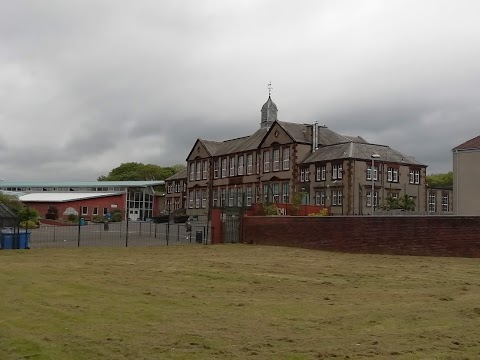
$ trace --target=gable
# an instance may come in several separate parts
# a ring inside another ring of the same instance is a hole
[[[205,158],[207,158],[211,156],[205,146],[200,139],[197,139],[197,140],[191,150],[186,160],[188,161],[192,161],[196,159]]]
[[[259,148],[265,148],[270,147],[274,144],[277,143],[281,145],[284,144],[290,144],[294,142],[290,135],[282,128],[278,122],[274,122],[274,123],[269,130],[260,143]]]

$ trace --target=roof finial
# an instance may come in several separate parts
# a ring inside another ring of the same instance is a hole
[[[271,92],[273,89],[271,82],[272,81],[270,81],[267,88],[268,88],[269,92],[269,98],[271,94]]]

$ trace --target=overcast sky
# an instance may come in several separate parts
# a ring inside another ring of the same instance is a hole
[[[401,0],[257,1],[193,1],[46,0],[38,1],[0,0],[0,177],[7,181],[94,180],[122,163],[133,161],[167,166],[184,162],[197,138],[220,140],[248,135],[259,128],[261,107],[268,97],[267,83],[272,80],[272,98],[279,108],[279,120],[302,123],[317,122],[345,135],[360,135],[370,142],[388,145],[427,164],[429,173],[450,171],[452,167],[452,147],[480,134],[480,38],[480,1]]]

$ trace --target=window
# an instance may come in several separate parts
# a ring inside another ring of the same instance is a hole
[[[300,182],[308,182],[309,180],[309,169],[307,168],[303,168],[301,169],[300,170]]]
[[[268,203],[270,198],[269,195],[269,186],[268,184],[264,184],[263,186],[264,202],[267,203]]]
[[[429,191],[429,212],[436,212],[436,196],[435,192],[431,191],[430,193]]]
[[[260,167],[261,159],[260,154],[257,154],[256,159],[256,173],[259,174],[260,174]]]
[[[372,176],[371,171],[371,164],[367,169],[367,180],[372,180]],[[374,166],[374,178],[373,180],[376,181],[378,180],[378,167],[376,166]]]
[[[265,151],[263,152],[264,162],[264,172],[269,172],[270,170],[270,153],[269,151]]]
[[[238,158],[238,175],[243,175],[244,173],[244,156],[242,155],[241,154]]]
[[[218,190],[216,189],[214,189],[212,195],[212,205],[213,207],[217,207],[218,205]]]
[[[243,206],[243,189],[241,188],[239,188],[237,192],[237,206],[239,207]]]
[[[200,180],[201,178],[201,162],[199,161],[197,162],[196,163],[196,180]]]
[[[400,169],[396,168],[389,167],[387,170],[387,181],[390,182],[399,182],[399,170]]]
[[[103,208],[103,215],[106,215],[108,212],[108,208]]]
[[[194,192],[195,191],[191,190],[189,192],[189,208],[194,208]]]
[[[175,192],[178,193],[180,192],[180,188],[181,186],[180,181],[176,182],[175,183]]]
[[[283,170],[289,170],[290,160],[290,147],[289,149],[288,147],[283,149]]]
[[[443,193],[442,194],[442,212],[446,213],[447,212],[449,211],[449,194],[445,192]]]
[[[325,181],[326,179],[326,167],[325,165],[321,165],[316,167],[316,181]]]
[[[226,205],[226,190],[227,189],[223,188],[221,190],[221,201],[220,206],[223,207]]]
[[[260,192],[260,188],[261,187],[257,186],[255,188],[255,201],[257,204],[260,200],[260,196],[261,196]]]
[[[316,191],[315,194],[315,205],[325,205],[325,192],[323,191]]]
[[[228,189],[229,196],[228,205],[229,207],[233,207],[234,205],[235,193],[234,188],[229,188],[231,189]]]
[[[227,176],[227,158],[223,158],[222,161],[222,166],[221,177],[224,178]]]
[[[207,192],[205,188],[203,191],[202,189],[202,208],[206,208],[207,206]]]
[[[252,187],[250,186],[249,185],[246,189],[246,206],[251,206],[252,204]]]
[[[98,208],[96,207],[94,207],[92,213],[92,215],[98,215]]]
[[[196,180],[195,179],[195,164],[193,161],[190,165],[190,178],[188,178],[192,181]]]
[[[289,203],[289,184],[288,182],[284,182],[282,186],[282,191],[283,197],[282,202],[285,204]]]
[[[214,162],[214,177],[216,180],[219,176],[219,159],[215,159]]]
[[[201,207],[200,206],[201,192],[202,191],[197,189],[195,192],[195,206],[197,209]]]
[[[275,183],[273,184],[272,185],[272,194],[273,202],[278,203],[279,201],[279,193],[280,187],[279,183]]]
[[[88,207],[83,206],[82,209],[82,215],[88,215]]]
[[[208,163],[205,159],[203,162],[203,170],[202,179],[207,179]]]
[[[167,186],[167,193],[169,193],[169,194],[173,192],[173,187],[171,182],[169,182]]]
[[[231,157],[230,158],[230,171],[229,175],[231,176],[235,176],[235,157],[233,156]]]
[[[248,154],[247,157],[247,173],[248,175],[252,174],[253,168],[253,156],[252,154]]]
[[[415,179],[415,184],[420,184],[420,170],[415,170],[415,175],[414,173]]]
[[[372,192],[371,191],[367,191],[366,205],[367,207],[371,207],[372,205],[371,197]],[[378,193],[376,190],[374,193],[374,204],[375,208],[377,205]]]
[[[171,201],[170,199],[166,201],[166,210],[169,210],[170,212],[171,208]]]
[[[343,201],[343,194],[342,190],[335,190],[333,191],[332,192],[332,205],[342,205]]]
[[[415,179],[414,174],[414,170],[410,169],[409,176],[409,182],[410,184],[414,184]]]
[[[280,169],[280,150],[278,149],[274,149],[273,152],[273,171],[279,171]]]
[[[342,164],[336,164],[332,165],[332,180],[342,179],[343,177],[343,172],[342,174],[343,169],[342,168]]]

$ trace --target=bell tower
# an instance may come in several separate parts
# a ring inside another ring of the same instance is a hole
[[[271,96],[271,90],[273,89],[271,86],[271,81],[268,85],[269,95],[268,99],[264,105],[262,106],[261,113],[261,128],[267,128],[267,129],[272,125],[274,121],[278,120],[277,118],[277,114],[278,110],[276,104],[272,101]]]

